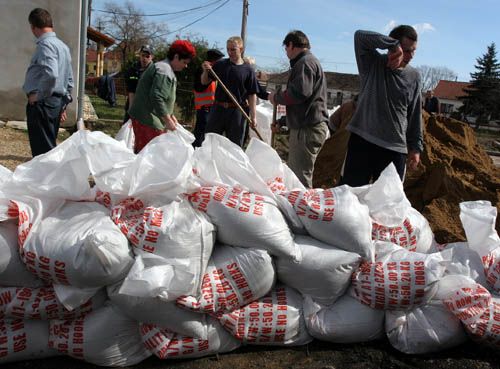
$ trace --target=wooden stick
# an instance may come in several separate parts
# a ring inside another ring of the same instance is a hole
[[[275,138],[276,134],[275,132],[275,128],[277,125],[277,120],[276,122],[277,116],[277,109],[278,105],[277,104],[273,104],[273,110],[271,128],[272,133],[271,142],[271,147],[275,148]]]
[[[241,106],[233,95],[220,79],[216,73],[210,68],[209,70],[216,79],[217,81],[221,86],[232,101],[239,109],[242,113],[245,118],[249,121],[250,125],[250,127],[256,134],[261,141],[264,141],[257,128],[252,126],[252,120]]]

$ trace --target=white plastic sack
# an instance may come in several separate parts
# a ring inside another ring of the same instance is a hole
[[[275,272],[271,258],[267,252],[262,250],[217,245],[208,264],[198,296],[181,296],[177,301],[178,305],[195,311],[215,314],[220,312],[224,313],[233,311],[267,294],[271,289],[275,280]]]
[[[120,294],[119,291],[121,283],[107,287],[108,295],[113,304],[122,312],[131,319],[147,324],[154,325],[180,334],[186,336],[207,339],[207,318],[205,314],[191,312],[176,306],[175,302],[165,301],[159,298],[144,298]]]
[[[223,314],[219,318],[220,323],[235,337],[243,343],[261,345],[303,345],[312,341],[305,326],[303,311],[303,300],[299,293],[289,287],[282,285],[277,285],[270,293],[260,299],[230,313]]]
[[[134,150],[135,140],[135,135],[134,133],[131,119],[130,119],[122,125],[120,129],[117,133],[115,137],[116,141],[123,142],[127,148],[133,151]]]
[[[441,250],[448,250],[452,254],[450,263],[446,265],[445,275],[460,275],[467,276],[483,286],[487,286],[483,265],[480,257],[476,251],[470,249],[467,242],[447,243]]]
[[[48,216],[32,229],[29,237],[24,244],[22,257],[29,270],[42,279],[50,282],[78,287],[100,287],[117,282],[125,277],[133,262],[133,258],[127,240],[110,218],[106,208],[96,203],[84,202],[66,202],[64,206]]]
[[[12,176],[12,171],[5,167],[0,164],[0,222],[6,220],[10,218],[8,212],[10,204],[10,200],[3,192],[3,188],[6,183],[9,182]]]
[[[383,337],[384,333],[384,311],[373,309],[365,305],[348,295],[345,295],[340,298],[331,306],[323,306],[313,301],[310,297],[306,297],[304,303],[304,316],[308,332],[315,338],[320,340],[338,343],[353,343],[371,341]]]
[[[57,351],[50,348],[48,343],[49,331],[49,324],[47,321],[21,320],[8,320],[0,319],[0,364],[11,362],[45,358],[60,355]]]
[[[256,127],[263,140],[266,144],[271,145],[272,135],[271,126],[272,122],[273,110],[273,106],[270,102],[265,100],[261,100],[256,106]],[[252,139],[258,139],[256,134],[251,128],[249,131],[249,137]]]
[[[410,309],[416,306],[425,304],[430,301],[436,291],[436,283],[444,274],[447,263],[450,259],[450,255],[442,253],[424,254],[408,251],[394,244],[378,241],[376,245],[377,258],[375,262],[363,262],[352,277],[352,283],[349,293],[361,302],[373,308],[385,310],[401,310]]]
[[[405,214],[405,218],[399,225],[392,227],[385,226],[374,222],[372,226],[372,239],[375,240],[390,242],[404,248],[409,251],[414,251],[422,253],[430,253],[434,240],[434,235],[426,218],[415,209],[410,207]]]
[[[300,220],[310,235],[323,242],[360,255],[366,260],[373,260],[374,254],[371,233],[372,226],[368,208],[360,203],[356,195],[351,192],[348,186],[342,186],[329,189],[312,189],[304,191],[290,191],[282,195],[292,204]]]
[[[204,213],[194,210],[187,198],[179,202],[172,202],[168,205],[158,206],[147,206],[139,199],[129,198],[124,200],[112,209],[111,216],[113,220],[134,247],[133,251],[137,255],[153,254],[166,259],[176,259],[176,263],[187,260],[188,271],[195,276],[193,290],[198,289],[212,251],[215,240],[215,228]],[[186,284],[192,282],[186,280]],[[183,289],[176,287],[172,287],[176,289]]]
[[[212,187],[203,187],[199,190],[190,194],[189,198],[194,208],[207,214],[212,222],[217,228],[217,238],[220,242],[228,245],[264,249],[272,255],[278,255],[300,261],[300,253],[294,242],[289,228],[281,212],[272,198],[245,191],[239,188],[223,186],[214,186]]]
[[[240,347],[241,343],[224,330],[218,322],[213,318],[208,318],[208,334],[207,339],[202,339],[185,336],[163,329],[150,325],[142,325],[141,328],[142,339],[145,347],[153,354],[161,359],[179,359],[196,358],[219,353],[224,353],[232,351]]]
[[[102,291],[75,309],[70,311],[63,306],[58,300],[53,287],[28,288],[28,287],[11,287],[7,288],[0,288],[0,318],[13,319],[47,320],[54,319],[77,319],[103,305],[107,295]]]
[[[467,239],[470,248],[478,253],[482,260],[487,282],[486,286],[496,293],[500,295],[500,238],[495,228],[497,213],[497,208],[492,206],[489,201],[473,201],[469,202],[462,202],[460,205],[460,217]]]
[[[68,356],[86,361],[95,365],[104,366],[130,366],[135,365],[152,355],[142,344],[139,323],[126,317],[111,306],[107,305],[78,320],[50,320],[49,346]]]
[[[44,285],[44,282],[28,271],[25,265],[22,261],[19,254],[18,239],[18,232],[17,225],[12,221],[0,222],[0,285],[8,287],[39,287]]]
[[[350,284],[352,274],[358,267],[361,261],[360,255],[350,252],[344,251],[307,236],[295,236],[295,242],[300,248],[302,256],[302,260],[297,263],[281,258],[276,258],[276,263],[278,279],[287,285],[292,286],[304,295],[308,295],[312,297],[314,301],[324,305],[328,305],[334,303],[339,297],[343,295]]]
[[[419,306],[407,311],[399,310],[395,311],[391,310],[386,311],[385,327],[389,341],[393,347],[402,352],[409,354],[422,354],[436,352],[457,346],[467,341],[467,337],[460,321],[451,313],[446,308],[441,301],[431,301],[431,303],[423,306]]]

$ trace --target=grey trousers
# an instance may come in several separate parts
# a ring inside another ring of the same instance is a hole
[[[288,165],[292,171],[296,174],[301,183],[307,188],[312,188],[312,182],[315,160],[323,145],[328,135],[328,127],[326,122],[322,122],[317,125],[298,129],[290,129],[289,144]]]

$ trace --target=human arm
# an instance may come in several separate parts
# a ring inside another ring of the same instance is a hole
[[[330,116],[329,121],[329,126],[332,131],[333,131],[339,128],[341,124],[342,106],[341,106]]]
[[[132,92],[128,92],[128,97],[129,105],[127,106],[131,106],[133,102],[135,95],[136,94]]]
[[[277,91],[268,97],[273,104],[290,105],[294,105],[301,104],[309,98],[313,94],[316,74],[313,68],[315,67],[304,62],[299,65],[296,65],[293,70],[287,85],[287,89],[284,91]]]
[[[172,116],[175,102],[176,84],[175,76],[171,75],[169,71],[166,71],[160,67],[155,70],[155,71],[149,92],[149,96],[152,106],[152,110],[153,114],[160,118],[167,128],[172,129],[175,125],[175,121],[170,117]]]
[[[249,96],[248,94],[249,113],[251,120],[250,124],[254,129],[256,125],[256,98],[257,100],[256,94],[250,94]]]
[[[37,52],[39,55],[37,62],[37,66],[40,70],[40,78],[38,82],[38,86],[36,99],[40,100],[51,96],[56,85],[57,78],[59,77],[58,56],[56,51],[53,46],[42,43],[38,44]]]
[[[209,85],[212,80],[209,75],[209,70],[213,69],[212,68],[212,64],[210,62],[206,61],[205,60],[202,64],[202,69],[203,69],[200,80],[202,85]]]
[[[420,81],[419,79],[413,92],[414,97],[411,105],[408,107],[407,118],[408,123],[406,136],[407,136],[408,155],[407,162],[409,168],[413,170],[417,167],[420,161],[420,154],[423,150],[422,116],[422,106],[420,90]]]
[[[358,67],[360,74],[366,74],[372,62],[377,58],[381,56],[377,51],[377,49],[385,50],[389,50],[388,63],[390,59],[389,56],[392,54],[393,59],[400,54],[401,60],[403,54],[398,40],[392,38],[379,33],[370,31],[359,30],[355,32],[354,38],[355,54]],[[391,65],[388,64],[389,68],[397,63],[391,59]]]

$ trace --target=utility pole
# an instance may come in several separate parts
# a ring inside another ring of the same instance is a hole
[[[243,0],[242,22],[241,33],[241,37],[245,47],[246,45],[246,30],[248,11],[249,4],[248,0]]]

